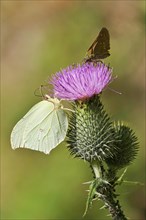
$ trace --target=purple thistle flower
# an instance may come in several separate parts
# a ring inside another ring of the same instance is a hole
[[[98,94],[111,82],[112,76],[112,69],[105,65],[106,64],[100,63],[95,64],[93,63],[85,63],[85,64],[73,66],[70,66],[65,69],[63,69],[59,72],[56,73],[52,80],[52,83],[54,87],[54,96],[61,99],[69,100],[73,100],[84,99],[89,98],[96,94]]]

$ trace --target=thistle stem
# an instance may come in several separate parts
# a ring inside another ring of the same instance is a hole
[[[111,215],[113,220],[127,220],[127,219],[124,214],[119,203],[119,200],[117,200],[117,196],[115,193],[115,182],[109,182],[107,178],[106,178],[102,175],[101,170],[100,164],[96,161],[94,161],[93,163],[92,161],[92,166],[95,176],[95,180],[96,178],[98,183],[99,182],[99,184],[96,185],[96,193],[99,199],[103,201],[104,203],[104,207],[109,210],[110,215]],[[109,174],[106,176],[110,176]],[[100,183],[99,180],[99,178],[100,179]]]
[[[114,195],[116,194],[113,194],[112,190],[108,189],[109,190],[108,193],[102,194],[100,197],[100,199],[104,201],[106,209],[107,207],[113,220],[127,220],[127,219],[124,214],[122,210],[121,211],[121,207],[119,203],[119,202]]]
[[[91,165],[92,167],[96,178],[100,178],[101,174],[99,173],[101,173],[101,169],[98,162],[97,161],[93,161]]]

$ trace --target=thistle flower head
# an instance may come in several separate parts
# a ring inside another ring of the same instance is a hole
[[[70,66],[65,69],[63,69],[54,76],[52,80],[52,83],[54,87],[54,96],[61,99],[72,100],[76,100],[89,98],[96,94],[99,94],[108,84],[111,81],[112,77],[112,69],[105,65],[105,64],[98,62],[97,64],[91,63],[85,63],[81,65],[71,66]]]

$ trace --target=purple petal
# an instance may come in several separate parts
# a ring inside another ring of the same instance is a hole
[[[112,78],[112,69],[102,63],[92,64],[94,63],[85,63],[85,64],[74,66],[70,66],[65,69],[63,69],[54,76],[52,80],[52,83],[54,87],[54,96],[61,99],[71,100],[75,100],[87,98],[91,97],[96,94],[98,94],[108,85]]]

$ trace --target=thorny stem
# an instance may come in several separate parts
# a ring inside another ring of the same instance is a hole
[[[102,175],[101,170],[100,164],[96,161],[97,162],[92,162],[92,167],[95,175],[95,179],[97,179],[98,183],[100,179],[100,184],[97,185],[96,190],[96,194],[100,200],[102,200],[104,203],[104,207],[109,210],[110,215],[111,215],[113,220],[127,220],[127,219],[124,214],[119,203],[119,200],[117,200],[117,196],[115,192],[115,181],[110,182],[109,180]],[[105,176],[107,177],[110,176],[109,174]]]
[[[101,174],[101,169],[98,162],[96,161],[97,162],[93,161],[91,165],[92,167],[96,178],[100,178]]]

